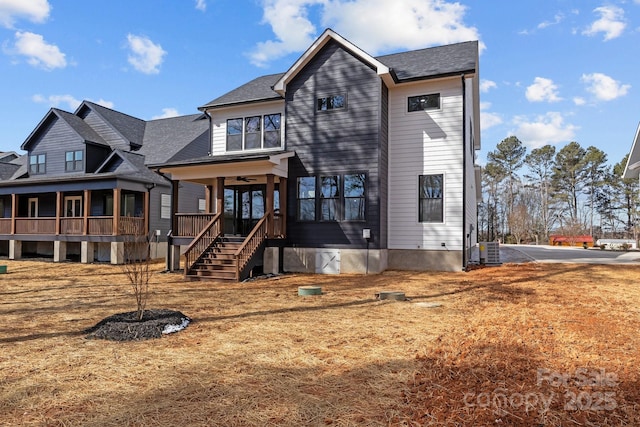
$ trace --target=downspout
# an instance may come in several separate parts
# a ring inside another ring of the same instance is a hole
[[[463,175],[462,184],[462,225],[463,223],[462,232],[463,251],[462,256],[462,271],[466,270],[467,264],[467,221],[466,217],[467,183],[466,167],[467,162],[466,145],[466,133],[467,135],[466,126],[466,94],[465,73],[461,74],[462,96],[463,103],[462,104],[462,138],[463,160],[463,166],[462,171]]]

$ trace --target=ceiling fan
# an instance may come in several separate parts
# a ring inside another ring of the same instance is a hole
[[[251,178],[244,176],[239,176],[235,178],[237,181],[246,182],[256,181],[256,178]]]

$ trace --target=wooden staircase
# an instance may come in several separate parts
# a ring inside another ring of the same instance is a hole
[[[244,240],[243,238],[233,237],[220,237],[215,243],[207,248],[193,265],[187,275],[190,278],[203,278],[219,280],[236,280],[237,267],[238,261],[235,254],[242,245]]]
[[[274,217],[273,212],[267,212],[263,218],[259,220],[257,224],[246,238],[225,236],[221,232],[220,214],[218,214],[209,222],[192,242],[185,252],[185,277],[193,280],[202,279],[227,280],[239,281],[243,280],[249,276],[253,267],[261,264],[261,259],[268,234],[269,226],[272,222]]]

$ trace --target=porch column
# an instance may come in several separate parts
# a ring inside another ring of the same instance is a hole
[[[59,235],[61,231],[61,212],[63,207],[62,206],[62,194],[59,190],[56,193],[56,208],[55,229],[55,235]]]
[[[214,187],[211,185],[206,185],[205,188],[205,213],[214,213],[215,206],[214,203],[215,198],[214,197]]]
[[[149,219],[150,209],[150,193],[150,189],[144,193],[144,198],[143,202],[144,208],[144,233],[148,235],[150,231],[149,223],[150,223]],[[138,230],[138,232],[142,231],[143,230]]]
[[[225,177],[217,177],[216,180],[216,208],[215,213],[223,213],[220,217],[220,230],[221,234],[224,234],[225,227],[224,226],[224,183]]]
[[[286,237],[286,233],[287,227],[286,228],[287,212],[288,212],[287,205],[287,178],[280,177],[279,182],[279,191],[280,211],[281,229],[282,237]]]
[[[88,235],[89,233],[89,222],[88,220],[90,215],[91,197],[91,191],[87,189],[85,190],[84,191],[84,210],[83,217],[84,215],[83,222],[83,235]]]
[[[15,234],[16,232],[16,221],[18,209],[18,197],[14,192],[11,196],[12,198],[12,202],[11,210],[12,208],[11,223],[11,234]]]
[[[175,214],[178,213],[179,207],[179,181],[175,180],[171,180],[172,189],[171,202],[171,216],[173,223],[172,227],[174,235],[179,235],[182,230],[178,230],[177,226],[177,222]]]
[[[274,237],[274,195],[274,174],[266,174],[266,183],[265,212],[270,214],[267,220],[267,235],[270,239]]]
[[[121,194],[121,190],[118,188],[113,188],[113,226],[112,235],[118,235],[119,233],[120,214],[120,210],[121,200],[120,201]]]

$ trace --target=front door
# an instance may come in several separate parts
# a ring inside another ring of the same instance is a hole
[[[232,235],[247,236],[258,222],[265,215],[266,193],[266,185],[262,184],[255,184],[251,185],[235,186],[226,187],[224,194],[224,233]],[[274,208],[277,209],[279,202],[278,192],[276,189],[274,197],[275,204]]]
[[[65,198],[65,210],[64,217],[80,217],[83,215],[82,208],[82,196],[69,196]]]

